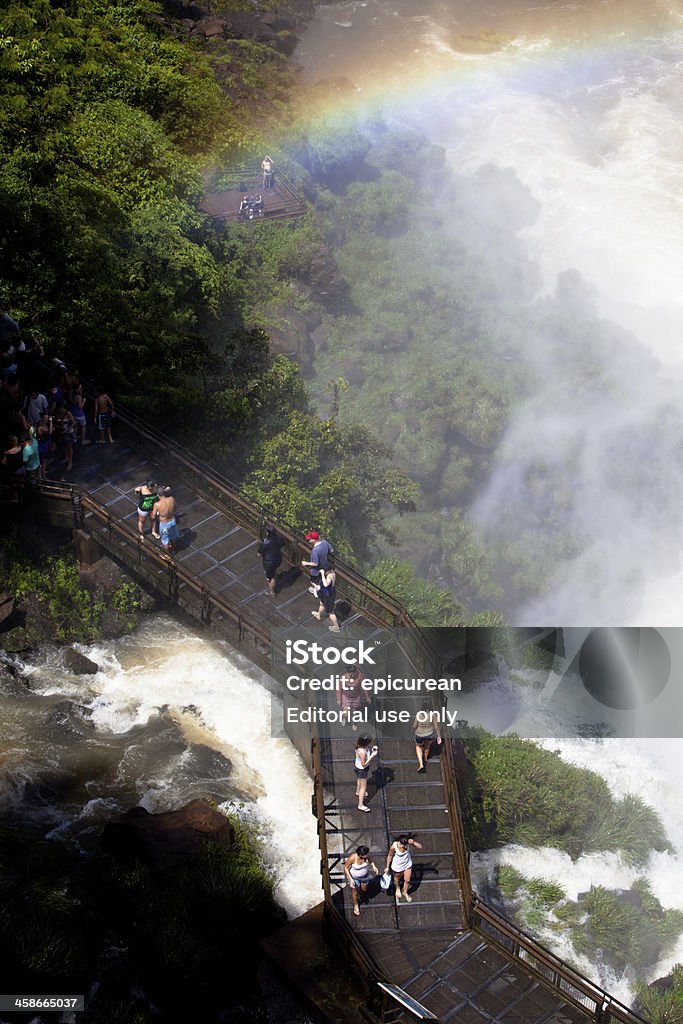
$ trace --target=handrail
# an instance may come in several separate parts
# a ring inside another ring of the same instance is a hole
[[[266,508],[246,498],[235,484],[182,445],[168,437],[117,402],[117,422],[127,434],[133,434],[136,445],[147,449],[152,458],[158,458],[160,452],[171,453],[186,473],[191,476],[195,490],[223,509],[256,539],[260,539],[265,524],[272,521],[289,545],[290,560],[295,564],[310,551],[310,546],[301,533],[289,525],[276,522]],[[438,664],[438,659],[427,639],[404,606],[394,598],[341,559],[335,556],[335,570],[337,577],[337,590],[344,596],[349,596],[356,607],[364,612],[378,624],[390,627],[403,627],[421,667],[432,672]]]
[[[321,857],[323,881],[328,918],[337,931],[347,952],[351,955],[369,990],[379,979],[390,984],[391,981],[376,965],[360,941],[358,936],[335,905],[332,896],[329,881],[327,836],[325,830],[325,813],[322,786],[322,765],[320,755],[320,738],[316,733],[311,741],[312,767],[318,827],[318,835]]]
[[[471,887],[468,852],[464,831],[458,788],[456,769],[452,746],[452,738],[445,729],[441,749],[441,769],[449,812],[449,823],[457,874],[460,884],[463,912],[467,926],[471,928],[473,895]]]
[[[117,544],[133,555],[132,561],[140,568],[147,562],[165,570],[168,576],[169,590],[177,591],[180,584],[196,597],[198,605],[204,609],[207,605],[219,612],[240,629],[241,634],[250,633],[259,643],[270,646],[270,633],[257,619],[245,611],[239,611],[220,595],[214,593],[210,588],[198,583],[193,575],[176,562],[169,561],[155,548],[143,545],[128,526],[112,516],[90,497],[79,492],[78,488],[70,484],[60,484],[49,481],[36,485],[38,492],[47,495],[51,500],[64,501],[69,500],[73,509],[75,496],[79,497],[82,514],[89,513],[88,525],[99,543],[107,550],[118,553]]]
[[[523,965],[562,993],[564,997],[582,1009],[591,1011],[595,1022],[606,1024],[611,1020],[622,1022],[626,1024],[649,1024],[646,1020],[544,947],[532,937],[514,925],[478,896],[473,893],[473,929],[484,935]]]

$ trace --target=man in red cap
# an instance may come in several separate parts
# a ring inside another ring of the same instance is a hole
[[[327,540],[323,539],[317,531],[311,531],[306,534],[306,540],[312,543],[311,557],[310,561],[302,560],[301,565],[310,568],[310,573],[311,585],[309,589],[314,596],[316,596],[320,583],[320,569],[328,570],[330,567],[329,561],[330,557],[333,553],[333,549]]]

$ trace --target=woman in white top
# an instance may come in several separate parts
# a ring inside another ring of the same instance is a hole
[[[358,799],[358,810],[365,812],[370,812],[370,808],[365,805],[365,799],[367,792],[367,783],[370,761],[379,753],[376,745],[370,748],[371,738],[366,736],[360,736],[356,742],[355,749],[354,771],[357,779],[356,788],[356,795]]]
[[[395,887],[395,902],[399,905],[402,894],[408,903],[413,902],[408,893],[412,872],[412,864],[411,847],[422,850],[422,845],[414,839],[412,835],[402,834],[392,843],[388,852],[386,870],[392,870]],[[403,892],[401,892],[401,879],[403,879]]]
[[[344,866],[344,870],[348,880],[351,891],[353,903],[353,912],[355,916],[360,916],[358,891],[366,892],[369,883],[373,877],[378,875],[378,870],[374,862],[369,861],[369,847],[362,845],[357,848],[355,853],[351,854],[347,859]]]

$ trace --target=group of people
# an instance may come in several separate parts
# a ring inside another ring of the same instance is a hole
[[[412,856],[412,849],[422,850],[422,846],[415,838],[413,833],[399,835],[390,845],[386,858],[386,869],[384,875],[384,887],[388,889],[393,879],[396,905],[400,905],[402,897],[408,903],[412,903],[412,898],[409,893],[413,865]],[[377,865],[370,858],[370,848],[366,845],[361,845],[345,860],[344,869],[351,891],[354,916],[360,916],[360,903],[359,896],[366,893],[371,882],[380,875]]]
[[[249,195],[245,194],[241,200],[238,212],[240,219],[246,219],[251,220],[264,214],[265,205],[261,194],[257,195]]]
[[[19,502],[24,486],[34,481],[47,479],[50,465],[60,466],[63,473],[73,469],[75,445],[85,447],[92,443],[88,436],[87,401],[77,368],[68,366],[57,357],[47,364],[42,346],[32,337],[23,338],[18,323],[4,311],[0,309],[0,433],[4,441],[0,463],[5,480],[10,484],[11,502]],[[100,389],[92,404],[92,422],[98,433],[97,444],[113,443],[111,427],[115,414],[114,403],[104,389]]]
[[[176,502],[169,485],[162,487],[153,479],[148,479],[145,483],[134,489],[137,497],[137,520],[139,539],[144,541],[146,521],[151,521],[151,533],[154,538],[160,540],[165,554],[175,554],[177,541],[180,536],[176,520]]]
[[[340,632],[339,622],[335,612],[336,598],[336,575],[332,566],[334,551],[332,545],[316,531],[311,531],[306,534],[306,539],[311,545],[310,559],[301,560],[301,566],[308,569],[310,582],[309,591],[318,601],[318,608],[310,613],[320,622],[324,617],[329,619],[329,630],[336,633]],[[285,541],[277,532],[274,526],[268,525],[265,530],[263,538],[257,547],[257,554],[261,557],[267,585],[266,593],[273,598],[277,592],[277,583],[278,571],[283,559],[282,551]]]
[[[393,875],[395,899],[398,905],[403,897],[408,904],[412,902],[409,890],[412,874],[411,848],[423,849],[412,834],[401,834],[390,846],[387,857],[383,888],[389,889]],[[431,701],[425,700],[412,725],[418,762],[418,772],[423,773],[426,769],[433,743],[442,744],[438,712],[434,709]],[[362,844],[347,858],[344,868],[351,890],[354,916],[360,915],[359,895],[365,893],[373,879],[379,876],[378,868],[370,859],[370,849]],[[366,803],[369,775],[371,763],[379,754],[379,749],[370,736],[362,735],[356,741],[354,751],[354,771],[356,778],[356,795],[359,811],[368,813],[372,810]],[[350,694],[351,701],[363,694],[368,701],[368,693],[357,685],[348,685],[352,681],[364,678],[356,665],[353,672],[339,678],[348,684],[337,688],[338,703],[343,707],[348,707]]]

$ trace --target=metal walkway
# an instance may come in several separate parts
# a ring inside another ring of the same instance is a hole
[[[422,1019],[474,1024],[643,1024],[643,1019],[513,926],[471,891],[452,740],[446,730],[425,774],[417,775],[414,744],[404,730],[383,737],[368,789],[369,815],[356,809],[352,734],[312,726],[303,738],[310,753],[327,917],[345,951],[363,979],[368,997],[368,1020],[388,1022]],[[324,642],[332,635],[310,615],[314,604],[298,564],[311,548],[297,532],[278,527],[286,542],[280,592],[274,599],[267,596],[257,545],[266,519],[264,512],[246,501],[236,488],[192,454],[131,414],[120,411],[115,424],[117,443],[79,448],[67,481],[37,487],[25,507],[13,506],[20,517],[31,513],[46,522],[83,528],[112,556],[196,618],[239,644],[251,660],[270,670],[277,632],[295,628],[299,636]],[[341,633],[374,636],[415,675],[441,675],[428,642],[401,604],[338,560],[336,589],[351,605]],[[391,840],[403,831],[415,831],[423,849],[413,854],[412,904],[396,904],[393,894],[370,888],[359,918],[354,916],[343,870],[344,859],[360,844],[368,845],[381,872]],[[152,538],[138,539],[134,488],[150,477],[173,484],[181,535],[175,560],[167,561]],[[381,706],[416,712],[415,697],[390,697]]]

